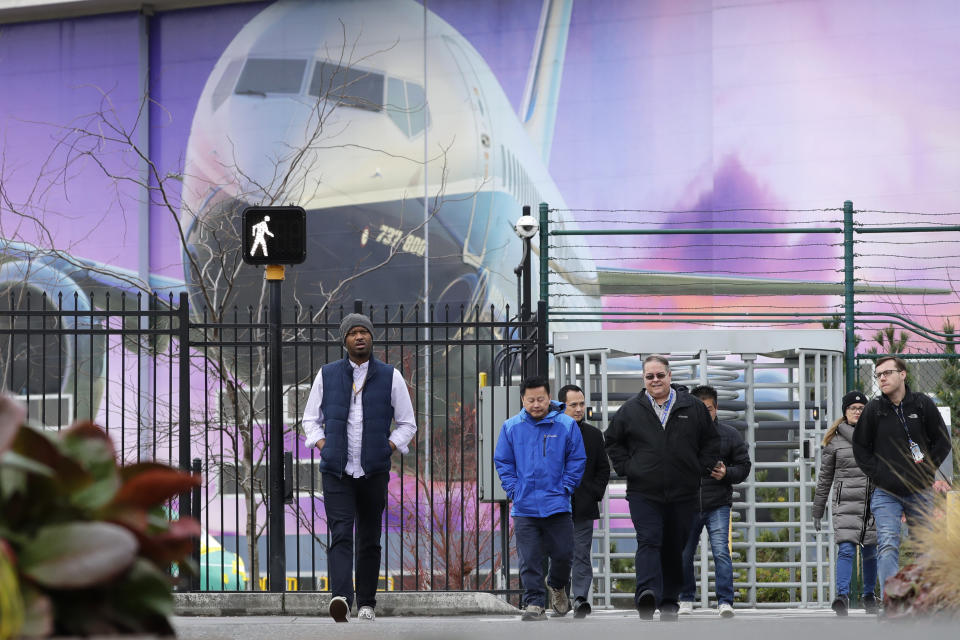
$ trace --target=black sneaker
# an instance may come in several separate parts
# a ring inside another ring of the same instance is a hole
[[[636,603],[636,607],[640,618],[646,620],[652,620],[656,609],[656,598],[654,592],[648,589],[642,592],[637,599]]]
[[[868,594],[863,597],[863,603],[865,611],[868,614],[874,615],[878,614],[879,608],[875,596],[872,594]]]
[[[591,613],[592,609],[589,601],[581,597],[577,597],[573,606],[574,616],[575,619],[580,619],[584,618]]]
[[[841,594],[836,597],[831,606],[832,610],[839,616],[843,617],[848,615],[849,599],[846,594]]]

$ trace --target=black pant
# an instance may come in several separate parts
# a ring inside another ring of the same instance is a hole
[[[353,564],[354,560],[354,526],[356,526],[356,591],[358,607],[367,606],[375,607],[381,557],[382,516],[386,503],[389,472],[384,472],[357,478],[325,472],[322,476],[325,509],[331,540],[327,555],[331,595],[344,597],[352,608],[354,596]]]
[[[529,605],[546,606],[546,601],[543,576],[546,563],[545,559],[549,559],[549,572],[547,576],[547,584],[554,589],[565,590],[569,581],[573,551],[573,525],[570,512],[565,512],[541,518],[533,517],[514,517],[514,531],[520,564],[520,577],[524,590],[523,601]]]
[[[628,492],[627,497],[631,516],[636,531],[637,549],[635,557],[636,581],[635,599],[639,599],[640,594],[647,590],[654,591],[658,607],[662,610],[676,612],[678,608],[678,596],[683,583],[682,566],[683,551],[698,510],[697,500],[678,502],[657,502]]]

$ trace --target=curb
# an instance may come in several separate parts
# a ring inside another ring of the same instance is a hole
[[[330,593],[305,593],[291,592],[279,593],[259,592],[217,593],[206,592],[202,593],[174,593],[175,605],[174,614],[178,616],[264,616],[273,615],[296,616],[327,616],[331,597]],[[493,594],[482,592],[378,592],[376,611],[378,617],[402,616],[518,615],[519,610]]]

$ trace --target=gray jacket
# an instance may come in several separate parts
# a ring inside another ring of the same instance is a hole
[[[813,517],[816,522],[823,518],[831,484],[834,488],[833,503],[833,524],[835,543],[850,542],[863,545],[876,545],[877,539],[873,517],[870,511],[869,495],[873,485],[859,467],[854,456],[852,445],[854,427],[844,422],[840,423],[834,438],[823,448],[820,470],[814,500]]]

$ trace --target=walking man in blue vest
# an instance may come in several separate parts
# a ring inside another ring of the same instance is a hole
[[[354,527],[356,531],[356,596],[359,621],[375,621],[375,597],[381,561],[382,515],[385,507],[392,452],[398,449],[404,453],[416,432],[415,417],[406,383],[398,370],[372,357],[373,326],[367,315],[351,314],[342,319],[340,333],[348,354],[346,358],[323,366],[315,379],[304,411],[303,422],[307,446],[320,450],[323,494],[330,540],[327,557],[331,593],[330,614],[336,622],[348,622],[354,598]],[[390,426],[395,420],[396,427],[391,433]]]

